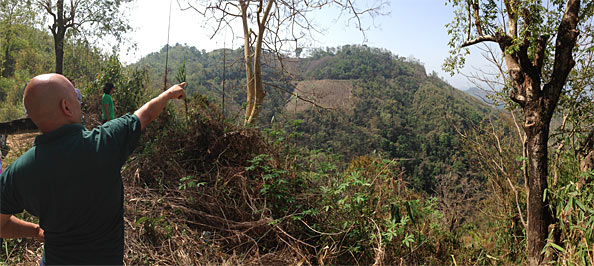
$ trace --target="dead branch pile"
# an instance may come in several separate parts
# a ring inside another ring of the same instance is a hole
[[[140,149],[123,170],[125,186],[125,204],[126,248],[125,263],[129,265],[144,264],[186,265],[205,264],[243,264],[286,265],[306,260],[297,240],[284,231],[279,223],[275,222],[260,191],[263,185],[261,180],[251,177],[245,172],[255,155],[272,153],[258,130],[235,127],[217,120],[219,112],[203,98],[198,96],[190,101],[192,113],[184,117],[183,112],[169,112],[153,123],[144,134]]]

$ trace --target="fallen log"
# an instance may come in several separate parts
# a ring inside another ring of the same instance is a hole
[[[10,135],[28,133],[38,132],[38,128],[37,127],[32,121],[30,118],[21,118],[23,119],[19,119],[7,122],[0,123],[0,135]]]

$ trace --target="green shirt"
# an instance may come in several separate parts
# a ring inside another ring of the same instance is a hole
[[[0,214],[16,214],[26,210],[39,218],[39,223],[45,234],[45,264],[93,264],[110,265],[123,263],[124,243],[123,202],[124,198],[122,178],[120,174],[121,168],[138,143],[141,131],[140,120],[134,115],[126,115],[89,131],[79,124],[66,125],[56,130],[36,137],[34,146],[7,168],[0,176]]]
[[[109,115],[109,120],[111,120],[115,119],[114,106],[113,100],[111,95],[109,94],[103,94],[102,99],[102,103],[101,107],[102,113],[102,119],[105,120],[103,121],[108,120],[106,116],[105,110],[105,106],[107,103],[108,107]]]

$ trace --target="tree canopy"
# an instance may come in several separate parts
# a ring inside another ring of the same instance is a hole
[[[55,61],[55,73],[63,73],[64,41],[66,34],[69,33],[82,39],[91,40],[95,40],[102,39],[108,36],[114,36],[118,44],[123,38],[123,34],[131,29],[128,24],[127,15],[122,8],[124,3],[130,2],[133,0],[102,0],[98,1],[84,0],[42,0],[37,2],[50,20],[50,24],[49,29],[52,34],[54,39]]]

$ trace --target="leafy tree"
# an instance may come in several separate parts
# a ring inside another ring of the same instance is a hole
[[[64,75],[74,80],[77,88],[85,86],[96,79],[99,72],[105,63],[107,56],[101,53],[99,49],[84,41],[77,40],[75,41],[68,41],[66,44],[66,49],[70,52],[64,56],[64,64],[69,67],[64,70]]]
[[[0,45],[2,54],[0,57],[0,75],[7,78],[14,75],[16,68],[16,59],[14,53],[18,48],[19,43],[22,39],[23,29],[25,22],[34,22],[35,16],[30,7],[30,3],[16,0],[0,0]]]
[[[511,99],[520,106],[524,113],[524,122],[523,127],[526,134],[526,144],[528,155],[528,165],[527,188],[528,192],[527,209],[527,243],[528,264],[535,265],[547,262],[551,257],[542,252],[547,242],[550,227],[554,222],[545,192],[548,187],[548,143],[550,122],[569,75],[575,64],[573,51],[583,49],[576,45],[579,33],[592,15],[592,1],[569,0],[565,1],[525,1],[507,0],[503,1],[485,0],[450,0],[446,2],[458,8],[454,21],[447,26],[451,37],[452,57],[447,60],[445,65],[446,69],[453,70],[464,64],[464,56],[469,53],[466,47],[487,42],[495,43],[501,49],[507,69],[506,75],[507,81],[505,89]]]
[[[84,0],[72,0],[66,2],[63,0],[40,0],[38,3],[51,19],[49,28],[54,38],[55,57],[55,73],[63,73],[64,41],[67,33],[71,29],[85,37],[98,37],[102,38],[106,35],[114,36],[118,42],[121,41],[124,33],[131,29],[128,23],[126,15],[121,9],[123,3],[130,2],[130,0],[102,0],[98,1]]]

